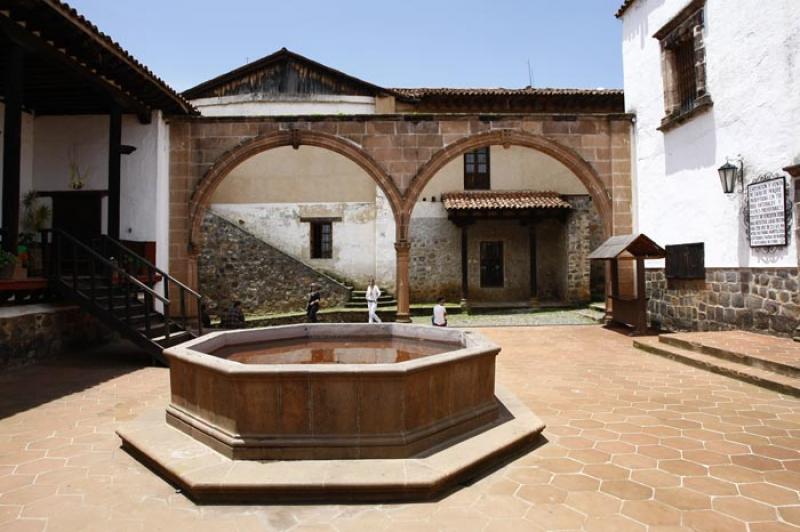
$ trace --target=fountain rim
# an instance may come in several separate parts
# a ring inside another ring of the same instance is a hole
[[[335,374],[340,375],[355,374],[406,374],[464,359],[491,354],[497,355],[502,348],[477,332],[468,330],[437,328],[425,325],[392,323],[374,324],[320,324],[293,324],[277,326],[217,331],[166,349],[163,354],[169,359],[200,366],[208,370],[233,376],[246,376]],[[200,346],[211,343],[214,349],[227,346],[273,340],[285,340],[295,338],[334,338],[346,336],[342,332],[349,332],[351,336],[361,337],[392,336],[402,338],[454,343],[461,345],[454,350],[402,362],[370,364],[247,364],[217,356],[198,350]],[[227,343],[226,338],[241,338],[243,334],[251,340]],[[260,333],[266,333],[267,338],[257,339]],[[411,335],[415,331],[422,334]]]

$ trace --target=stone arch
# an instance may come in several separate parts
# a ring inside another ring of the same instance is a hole
[[[613,221],[612,203],[599,176],[593,167],[575,151],[557,142],[542,136],[513,130],[504,129],[480,133],[460,139],[437,152],[420,168],[404,195],[402,226],[398,224],[398,240],[406,240],[408,236],[408,222],[415,205],[425,186],[447,163],[466,152],[475,149],[494,145],[527,147],[549,155],[563,164],[580,180],[589,193],[603,222],[604,231],[606,236],[612,235]]]
[[[301,145],[323,148],[339,154],[353,161],[365,171],[381,189],[388,199],[398,228],[402,217],[402,195],[388,173],[369,155],[353,142],[331,134],[299,129],[293,129],[260,136],[246,141],[220,156],[197,185],[190,200],[189,211],[189,244],[195,254],[198,249],[197,237],[200,233],[203,217],[214,193],[223,180],[242,162],[260,153],[283,146],[292,146],[296,149]]]

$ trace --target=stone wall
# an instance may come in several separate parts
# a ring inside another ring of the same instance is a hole
[[[437,297],[444,297],[449,301],[458,301],[461,296],[461,230],[446,218],[439,217],[421,218],[414,217],[411,222],[409,230],[411,244],[409,262],[409,274],[410,296],[412,302],[426,302],[435,301]]]
[[[663,269],[647,269],[646,276],[648,301],[648,315],[651,325],[674,331],[692,330],[707,331],[737,329],[751,330],[781,335],[791,335],[800,321],[800,293],[798,289],[800,281],[797,268],[706,268],[706,280],[690,281],[667,281]]]
[[[200,292],[204,295],[211,313],[221,312],[237,299],[242,301],[244,312],[251,314],[305,310],[310,285],[315,282],[321,286],[323,307],[340,306],[350,299],[350,289],[324,273],[320,272],[284,253],[227,220],[208,212],[204,218],[202,247],[198,260],[198,272]]]
[[[97,344],[111,339],[114,334],[90,315],[73,306],[41,304],[0,308],[0,371],[11,368],[23,366],[56,356],[68,349]]]
[[[594,294],[600,297],[604,294],[604,271],[602,263],[590,264],[588,255],[603,243],[603,227],[599,215],[594,207],[591,197],[580,195],[567,198],[572,207],[567,223],[566,261],[567,259],[566,301],[572,304],[579,304],[588,302]]]

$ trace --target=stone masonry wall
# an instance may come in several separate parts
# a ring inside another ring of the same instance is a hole
[[[461,230],[446,218],[432,218],[413,218],[409,228],[411,245],[409,260],[409,276],[410,296],[412,302],[428,302],[435,301],[437,297],[444,297],[449,301],[459,301],[461,294]]]
[[[593,269],[588,258],[589,253],[603,242],[602,224],[590,196],[572,196],[567,198],[572,207],[572,211],[567,221],[567,285],[566,302],[573,304],[580,304],[589,302],[592,292],[597,291],[597,285],[601,284],[600,293],[604,284],[602,276],[602,270]]]
[[[797,268],[707,268],[705,281],[667,281],[663,269],[647,269],[646,276],[648,303],[648,317],[652,325],[673,331],[708,331],[738,329],[750,330],[781,335],[791,335],[800,321],[800,293],[798,289],[800,281]]]
[[[4,308],[0,310],[0,371],[30,364],[56,356],[68,349],[97,344],[110,340],[114,334],[90,315],[73,306],[61,306],[44,304]]]
[[[310,285],[315,282],[321,286],[323,308],[340,306],[350,299],[350,290],[332,278],[287,255],[248,232],[209,211],[204,218],[202,249],[198,259],[198,272],[200,291],[207,299],[209,310],[212,314],[222,312],[236,299],[241,300],[244,312],[253,314],[305,310]]]

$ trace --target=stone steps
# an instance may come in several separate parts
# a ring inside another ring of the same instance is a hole
[[[683,349],[693,351],[718,358],[795,378],[800,380],[800,368],[785,362],[748,353],[746,349],[739,346],[728,346],[724,347],[700,340],[691,340],[692,336],[688,334],[682,335],[674,335],[666,334],[659,337],[660,342]]]
[[[662,335],[658,337],[647,337],[635,339],[633,344],[636,348],[686,364],[789,395],[800,397],[800,381],[796,377],[792,377],[753,365],[752,359],[749,364],[743,362],[756,357],[750,356],[735,358],[726,358],[703,352],[702,346],[694,345],[690,346],[673,338],[665,341],[670,335]]]

